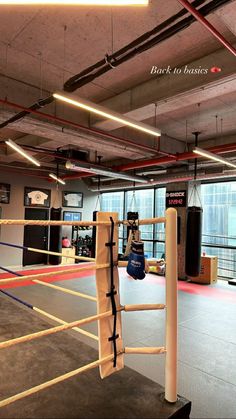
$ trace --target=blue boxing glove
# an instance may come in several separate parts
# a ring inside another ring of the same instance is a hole
[[[143,242],[132,241],[131,244],[131,252],[129,255],[128,263],[127,268],[127,273],[136,280],[138,279],[141,280],[145,278],[145,269],[144,248]]]

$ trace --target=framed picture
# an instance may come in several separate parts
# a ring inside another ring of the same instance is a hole
[[[0,203],[5,204],[9,204],[10,200],[10,184],[0,183]]]
[[[39,188],[25,187],[24,192],[24,206],[41,207],[50,207],[51,194],[51,190]]]
[[[62,205],[63,207],[82,208],[83,206],[83,193],[79,192],[66,191],[62,191]]]
[[[67,211],[63,211],[63,220],[66,221],[81,221],[82,217],[82,213],[80,212]]]

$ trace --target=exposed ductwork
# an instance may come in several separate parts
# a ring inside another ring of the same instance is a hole
[[[143,183],[147,184],[149,180],[148,178],[142,176],[138,176],[124,173],[115,171],[109,168],[104,167],[106,166],[91,164],[92,163],[81,162],[80,164],[76,163],[72,163],[71,161],[67,161],[66,164],[66,168],[70,170],[81,171],[87,172],[92,175],[96,174],[100,176],[107,176],[111,178],[130,180],[130,181],[139,183]],[[66,177],[63,178],[66,179]]]
[[[195,159],[197,155],[192,152],[185,152],[177,154],[173,157],[164,157],[147,160],[142,160],[135,162],[128,163],[123,165],[113,167],[114,170],[125,171],[143,168],[147,167],[160,166],[170,163],[187,160]],[[219,145],[205,149],[210,152],[218,154],[223,153],[227,153],[236,152],[236,143],[231,144]]]
[[[150,181],[144,187],[152,187],[164,185],[172,183],[185,182],[194,181],[194,172],[183,172],[175,175],[164,176],[156,180]],[[86,183],[88,188],[92,192],[100,192],[122,190],[136,189],[139,188],[140,190],[140,185],[135,184],[131,183],[120,183],[120,182],[109,184],[103,185],[98,188],[97,186]],[[223,171],[219,173],[210,173],[200,172],[197,177],[197,180],[201,181],[202,180],[219,180],[223,178],[229,178],[236,177],[235,171]]]
[[[65,127],[70,127],[75,129],[78,134],[83,133],[91,135],[91,140],[95,138],[97,139],[101,139],[105,142],[106,138],[107,140],[112,140],[116,143],[115,147],[123,148],[123,150],[132,151],[136,153],[139,152],[143,155],[148,154],[149,156],[158,155],[162,155],[171,156],[170,153],[160,151],[153,147],[150,147],[144,144],[137,143],[131,140],[125,139],[114,135],[104,131],[99,130],[94,128],[90,128],[74,122],[52,115],[40,111],[33,109],[35,110],[31,110],[31,113],[42,119],[55,122],[59,124],[65,132]],[[16,109],[20,109],[24,112],[26,112],[25,117],[29,114],[26,107],[9,101],[4,99],[0,99],[0,103]],[[107,141],[108,146],[109,142]]]

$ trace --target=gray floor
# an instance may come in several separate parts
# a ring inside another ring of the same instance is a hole
[[[192,293],[179,291],[179,351],[178,358],[179,376],[178,393],[192,401],[192,418],[236,418],[236,287],[229,286],[226,282],[219,281],[215,286],[222,292],[222,296],[204,296],[204,292]],[[38,307],[47,311],[67,321],[75,320],[96,313],[96,304],[92,302],[61,293],[39,285],[10,289],[9,291]],[[125,346],[155,346],[162,345],[164,341],[165,311],[158,312],[123,313],[123,334]],[[165,303],[165,290],[162,279],[150,274],[144,281],[133,281],[126,276],[125,269],[120,269],[121,304],[142,303]],[[164,356],[128,355],[126,359],[126,365],[164,386]],[[91,295],[95,295],[95,285],[93,276],[74,280],[59,281],[59,285],[68,288],[85,292]],[[81,336],[81,340],[96,348],[97,342]],[[89,325],[86,329],[96,334],[96,325]],[[225,298],[228,291],[230,298]]]

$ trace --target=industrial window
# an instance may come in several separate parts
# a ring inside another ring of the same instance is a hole
[[[236,271],[236,184],[235,180],[230,182],[224,182],[208,184],[203,184],[201,187],[201,193],[203,209],[203,226],[202,251],[209,255],[213,255],[218,257],[218,275],[228,278],[232,278],[235,277]]]

